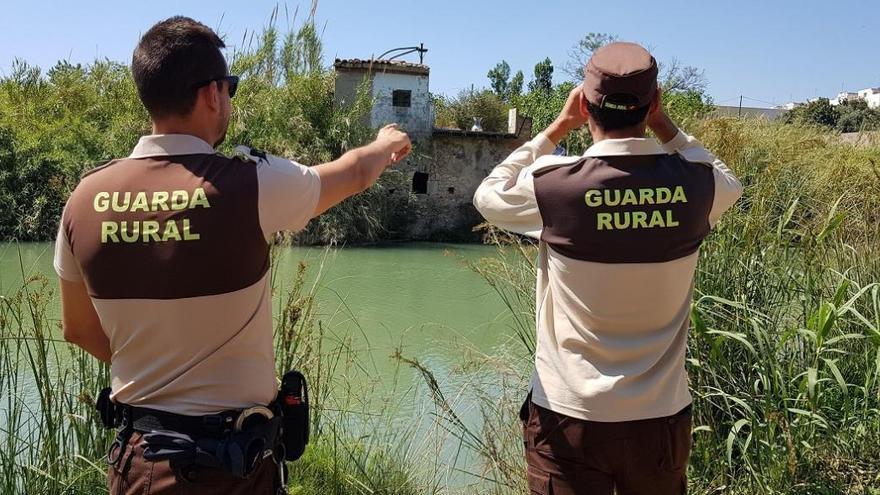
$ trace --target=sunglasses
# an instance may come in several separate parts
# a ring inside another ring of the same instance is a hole
[[[239,82],[239,76],[229,75],[231,76],[223,76],[207,80],[194,85],[192,89],[198,89],[205,86],[209,85],[213,82],[226,81],[228,84],[228,88],[230,98],[234,97],[237,91],[238,86]]]

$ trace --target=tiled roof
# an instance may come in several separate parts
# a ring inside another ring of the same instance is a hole
[[[351,59],[336,59],[334,65],[337,70],[357,70],[405,73],[410,74],[425,75],[429,75],[429,67],[426,65],[413,63],[397,60],[373,60]]]

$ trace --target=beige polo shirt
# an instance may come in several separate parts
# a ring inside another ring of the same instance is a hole
[[[542,134],[515,151],[491,172],[475,193],[474,204],[486,219],[499,227],[540,239],[537,269],[535,370],[531,382],[534,403],[570,417],[607,422],[644,419],[672,415],[691,402],[684,365],[694,276],[700,245],[722,214],[740,197],[743,187],[731,171],[692,137],[681,132],[663,147],[653,139],[613,139],[597,142],[582,156],[550,156],[556,146]]]
[[[313,216],[320,192],[320,181],[316,171],[291,161],[239,147],[234,158],[217,154],[211,145],[191,135],[153,135],[142,138],[129,157],[113,161],[87,174],[72,193],[65,208],[57,237],[54,265],[59,277],[71,281],[84,281],[111,346],[112,398],[122,403],[190,415],[200,415],[272,402],[276,394],[270,279],[270,247],[267,239],[276,231],[302,229]]]

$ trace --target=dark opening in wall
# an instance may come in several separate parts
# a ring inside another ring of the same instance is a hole
[[[448,187],[447,192],[450,194],[454,194],[455,192],[455,188],[453,187]]]
[[[407,108],[411,107],[411,90],[394,90],[392,94],[392,105],[395,107],[403,107]]]
[[[427,194],[428,190],[428,184],[429,174],[424,172],[415,172],[413,176],[412,183],[412,190],[414,194]]]

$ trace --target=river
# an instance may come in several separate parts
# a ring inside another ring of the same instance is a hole
[[[299,261],[307,263],[307,284],[316,286],[317,316],[327,333],[328,348],[341,341],[350,341],[349,362],[341,365],[331,394],[349,394],[345,401],[333,400],[334,407],[351,407],[352,402],[366,409],[381,407],[389,428],[401,430],[386,432],[391,436],[429,430],[429,423],[414,425],[414,415],[430,415],[433,405],[423,379],[411,368],[398,362],[392,355],[398,348],[403,356],[417,360],[435,373],[439,383],[449,396],[455,396],[466,381],[456,370],[461,368],[467,351],[491,354],[512,341],[511,319],[506,308],[488,284],[466,264],[496,254],[495,248],[477,245],[452,245],[428,243],[407,243],[377,247],[350,247],[334,249],[295,247],[282,249],[276,261],[276,311],[287,288],[295,277]],[[54,282],[55,276],[52,266],[53,245],[49,243],[0,244],[0,294],[7,295],[19,288],[24,277],[41,273]],[[475,413],[465,410],[460,413],[467,422],[476,421]],[[57,299],[50,311],[58,317]],[[361,393],[372,397],[357,397]]]

